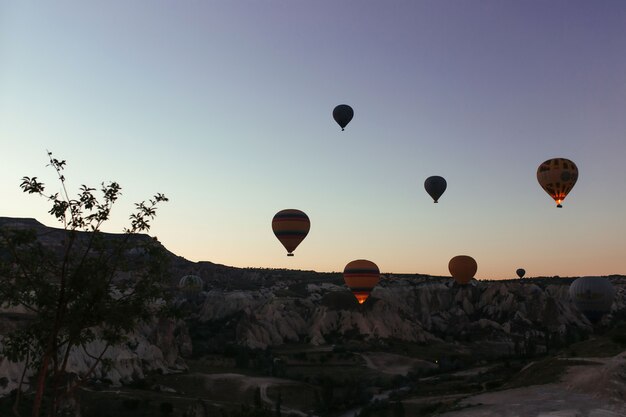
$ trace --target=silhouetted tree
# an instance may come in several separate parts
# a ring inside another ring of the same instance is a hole
[[[537,344],[535,340],[532,336],[527,336],[525,342],[525,352],[527,357],[531,357],[534,356],[537,350]]]
[[[130,216],[130,225],[122,236],[105,236],[101,231],[102,226],[109,218],[112,207],[122,192],[120,184],[113,182],[101,185],[102,197],[95,197],[95,189],[82,185],[76,198],[69,197],[63,172],[66,162],[55,158],[48,152],[50,164],[57,173],[61,192],[46,195],[44,185],[35,177],[24,177],[20,186],[25,193],[41,195],[53,205],[49,211],[63,226],[52,243],[43,241],[51,237],[39,234],[36,230],[7,226],[0,228],[0,304],[20,307],[29,312],[29,320],[4,338],[1,354],[13,361],[25,361],[25,367],[33,369],[36,375],[32,417],[39,417],[45,392],[51,396],[49,415],[56,416],[61,399],[68,399],[79,385],[91,375],[98,365],[103,365],[103,356],[110,346],[121,342],[126,334],[134,330],[139,321],[152,319],[162,308],[155,303],[164,297],[164,280],[167,268],[164,248],[154,239],[136,235],[150,230],[150,221],[155,217],[158,204],[168,200],[164,195],[158,194],[148,201],[136,204],[136,212]],[[72,349],[81,349],[93,360],[89,370],[80,380],[68,378],[66,369]],[[87,345],[97,338],[104,340],[104,348],[97,352],[89,351]],[[14,412],[17,408],[21,397],[17,394]]]

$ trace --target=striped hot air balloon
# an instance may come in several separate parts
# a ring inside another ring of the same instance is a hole
[[[452,258],[449,262],[449,270],[452,276],[457,283],[464,285],[469,283],[474,276],[477,271],[477,264],[475,260],[471,257],[466,255],[460,255]]]
[[[571,160],[563,158],[554,158],[544,162],[538,167],[537,174],[537,179],[541,186],[557,203],[557,207],[562,208],[561,203],[574,186],[578,178],[578,168]]]
[[[272,224],[272,229],[277,238],[283,245],[288,252],[287,256],[293,256],[293,252],[304,239],[307,235],[310,229],[310,221],[307,215],[302,211],[295,209],[286,209],[280,211],[273,217]]]
[[[360,304],[363,304],[368,298],[372,290],[378,283],[380,279],[380,271],[376,264],[367,260],[355,260],[350,262],[345,266],[343,275],[346,284],[352,292]]]

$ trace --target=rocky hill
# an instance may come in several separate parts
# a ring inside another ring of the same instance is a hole
[[[97,377],[116,383],[127,382],[141,377],[145,371],[159,369],[163,371],[185,369],[184,358],[224,352],[228,347],[237,346],[252,349],[263,349],[291,344],[318,346],[351,344],[366,349],[382,349],[394,343],[421,345],[444,344],[478,357],[503,357],[517,354],[542,352],[577,341],[593,332],[593,326],[570,302],[567,289],[573,278],[541,278],[501,281],[474,281],[468,286],[455,286],[450,278],[419,275],[384,275],[366,303],[360,306],[344,285],[340,274],[270,269],[241,269],[205,262],[194,263],[168,252],[171,262],[171,289],[175,296],[175,302],[186,314],[185,321],[155,321],[129,336],[128,342],[113,349],[109,354],[113,362],[110,371],[100,373]],[[610,276],[617,291],[611,314],[605,316],[599,326],[609,327],[626,317],[626,276]],[[47,245],[57,245],[62,230],[46,227],[32,219],[0,218],[0,226],[34,228]],[[177,291],[178,279],[187,274],[197,274],[204,282],[204,291],[191,297]],[[0,358],[0,374],[9,380],[0,390],[5,393],[16,387],[20,364],[11,364]],[[0,334],[19,325],[19,307],[0,310]],[[90,360],[77,351],[71,358],[72,369],[79,373],[89,368]],[[150,239],[146,235],[137,239]]]
[[[282,280],[269,287],[261,286],[253,290],[232,290],[212,289],[202,295],[195,306],[193,315],[197,323],[223,323],[212,339],[225,341],[225,334],[230,333],[236,342],[254,348],[262,348],[290,343],[309,343],[315,345],[334,343],[339,339],[356,339],[363,340],[394,339],[416,343],[440,342],[479,343],[485,348],[493,349],[493,353],[504,355],[527,345],[530,341],[540,349],[545,349],[551,337],[556,344],[592,331],[592,325],[571,303],[568,294],[569,279],[529,279],[517,281],[476,282],[466,287],[452,285],[451,279],[432,277],[402,278],[384,277],[364,305],[358,305],[349,291],[341,284],[334,282],[318,282],[306,283],[295,278]],[[610,278],[617,290],[616,299],[613,306],[613,315],[623,315],[626,309],[626,277],[616,276]],[[603,320],[606,326],[615,318],[608,314]]]

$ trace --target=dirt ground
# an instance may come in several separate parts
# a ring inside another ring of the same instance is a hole
[[[469,397],[461,401],[460,406],[464,409],[443,414],[440,417],[622,417],[626,416],[626,351],[612,358],[591,358],[598,366],[572,366],[559,383],[532,386],[486,393]]]

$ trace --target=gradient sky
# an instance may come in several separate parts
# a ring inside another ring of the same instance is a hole
[[[47,203],[19,189],[22,176],[36,176],[57,190],[53,171],[46,167],[46,148],[69,163],[66,172],[71,188],[113,180],[122,184],[124,194],[106,231],[121,231],[134,204],[161,191],[171,199],[159,212],[151,231],[168,249],[193,261],[205,260],[228,265],[340,271],[351,259],[371,259],[385,272],[448,275],[448,259],[461,253],[475,257],[479,265],[477,278],[511,278],[520,266],[531,276],[626,274],[626,1],[380,1],[354,0],[154,1],[0,1],[0,216],[31,217],[56,227]],[[580,179],[560,210],[536,182],[537,165],[553,157],[566,157],[578,164]],[[272,215],[284,208],[299,208],[309,215],[312,225],[309,235],[290,259],[271,231]],[[444,175],[449,188],[436,206],[422,187],[428,175]],[[356,110],[354,118],[343,133],[330,117],[334,105],[348,103]]]

